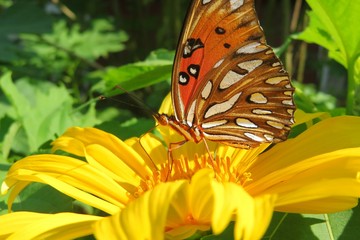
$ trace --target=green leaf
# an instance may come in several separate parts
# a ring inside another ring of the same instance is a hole
[[[326,214],[292,214],[275,212],[270,225],[263,239],[269,239],[273,240],[282,239],[302,240],[321,239],[360,239],[360,232],[359,228],[360,222],[360,208],[358,205],[356,208],[336,213]]]
[[[114,91],[113,89],[115,86],[119,86],[127,91],[131,91],[149,86],[154,84],[165,80],[170,79],[173,62],[174,53],[163,49],[152,52],[149,56],[145,61],[129,64],[119,67],[111,67],[107,68],[105,72],[101,71],[97,72],[92,75],[95,77],[101,77],[102,81],[98,84],[94,86],[92,90],[95,91],[95,90],[100,92],[105,93],[110,96],[115,95],[122,91],[118,89]]]
[[[10,164],[1,164],[0,162],[0,182],[2,183],[5,178],[6,175],[10,167]],[[1,215],[8,212],[7,210],[7,206],[6,202],[7,196],[1,195],[0,196],[0,215]]]
[[[360,207],[358,204],[358,206],[352,209],[345,211],[336,213],[328,214],[328,222],[332,232],[335,239],[360,239],[360,228],[359,230],[360,222]]]
[[[5,164],[5,161],[8,157],[12,147],[12,145],[15,140],[17,134],[21,126],[19,122],[13,122],[9,128],[8,129],[4,138],[1,149],[2,149],[2,152],[0,156],[0,162],[4,162]]]
[[[99,122],[95,116],[95,103],[90,104],[89,109],[84,114],[78,111],[74,111],[72,107],[73,101],[66,88],[62,86],[58,87],[51,83],[46,82],[34,81],[25,78],[17,81],[16,86],[12,81],[9,73],[0,78],[0,86],[15,111],[14,120],[20,124],[21,128],[15,138],[11,145],[13,149],[24,154],[28,154],[37,151],[40,146],[47,141],[61,134],[70,126],[92,126]]]
[[[295,99],[296,104],[298,108],[304,111],[309,113],[322,112],[329,112],[333,116],[344,115],[346,110],[336,107],[337,103],[337,99],[332,95],[317,91],[314,85],[310,84],[302,84],[298,82],[293,82],[296,90]]]
[[[155,124],[154,120],[152,119],[136,118],[131,118],[131,119],[124,121],[115,120],[111,121],[108,121],[96,126],[96,127],[101,129],[107,132],[110,132],[118,137],[123,140],[136,136],[139,137],[145,133],[148,132],[154,128]]]
[[[73,210],[72,204],[74,200],[68,196],[61,193],[48,185],[46,185],[39,183],[32,183],[23,190],[16,199],[13,205],[12,209],[15,211],[30,211],[37,212],[48,213],[69,212]]]
[[[357,58],[355,62],[354,67],[353,74],[354,78],[354,111],[355,113],[359,113],[359,114],[356,115],[360,115],[360,63],[360,58]]]
[[[25,42],[26,47],[33,52],[45,59],[51,59],[59,61],[59,58],[64,58],[69,61],[74,57],[81,60],[94,61],[100,57],[107,57],[109,53],[123,51],[125,48],[124,42],[128,40],[127,34],[123,31],[114,32],[114,27],[109,21],[102,19],[92,21],[92,28],[84,31],[81,30],[80,25],[76,24],[72,25],[69,29],[65,21],[59,21],[54,24],[53,31],[51,34],[45,34],[40,37],[33,35],[27,35],[23,34],[22,38]]]
[[[307,2],[310,6],[312,10],[309,14],[310,18],[310,24],[306,30],[297,37],[309,42],[316,43],[328,49],[330,56],[347,68],[351,62],[352,62],[360,55],[360,32],[356,23],[360,23],[360,1],[336,0],[307,0]]]
[[[298,36],[298,39],[301,39],[310,43],[315,43],[326,48],[329,52],[329,56],[344,66],[348,71],[347,113],[350,114],[360,115],[360,110],[357,104],[360,102],[360,80],[359,71],[356,70],[359,61],[360,53],[360,33],[358,23],[360,23],[360,1],[336,0],[307,0],[312,10],[309,14],[310,18],[310,24],[303,33]]]
[[[321,238],[314,233],[312,229],[321,229],[325,226],[324,223],[323,215],[308,215],[295,214],[279,213],[275,212],[271,224],[266,233],[263,239],[286,239],[301,240],[305,239],[309,240],[314,239],[330,239],[324,236]]]
[[[217,235],[210,235],[199,238],[202,240],[215,240],[230,239],[234,239],[234,229],[235,225],[234,222],[231,222],[228,226],[221,234]]]

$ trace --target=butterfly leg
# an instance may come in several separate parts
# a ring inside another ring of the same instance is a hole
[[[143,139],[144,135],[153,130],[155,128],[153,128],[151,129],[147,132],[143,134],[139,137],[139,143],[141,147],[143,150],[143,151],[148,157],[152,164],[154,168],[154,169],[158,170],[158,169],[156,165],[149,154],[148,151],[147,152],[141,141]]]
[[[179,142],[171,143],[169,144],[168,151],[169,168],[169,170],[168,175],[166,179],[171,175],[173,163],[173,153],[172,155],[173,150],[175,150],[179,148],[184,144],[189,141],[185,139],[185,140]]]
[[[213,155],[211,153],[207,142],[205,138],[201,141],[203,141],[208,154],[209,154],[209,157],[211,161],[211,164],[215,172],[215,166],[214,162],[215,164],[215,159]]]

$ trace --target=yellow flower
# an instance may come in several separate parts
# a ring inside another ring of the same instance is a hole
[[[111,237],[107,234],[133,238],[142,234],[140,238],[156,239],[165,227],[165,236],[170,239],[183,239],[191,236],[199,230],[204,231],[211,227],[213,233],[218,234],[224,230],[230,221],[235,221],[234,239],[257,239],[261,238],[271,219],[273,211],[278,211],[298,213],[330,213],[356,207],[360,193],[360,139],[352,133],[360,130],[360,119],[355,117],[339,117],[324,120],[294,139],[279,144],[263,152],[267,146],[263,145],[259,148],[248,150],[236,149],[224,146],[217,146],[215,163],[210,162],[206,152],[198,152],[199,157],[190,158],[194,147],[200,148],[192,143],[188,143],[177,150],[183,155],[173,161],[173,174],[167,178],[175,182],[174,175],[178,179],[189,179],[170,194],[165,190],[161,193],[148,192],[143,195],[147,197],[129,204],[127,208],[117,214],[101,220],[96,224],[96,235],[99,239]],[[151,224],[153,220],[160,223],[148,227],[149,232],[137,233],[137,221],[141,225]],[[163,195],[172,198],[168,206],[159,200]],[[155,190],[162,191],[163,186],[159,185]],[[155,195],[151,202],[151,193]],[[165,210],[167,216],[163,215]]]
[[[326,213],[344,210],[356,206],[360,193],[360,139],[355,133],[360,131],[360,117],[339,117],[323,120],[295,138],[276,145],[271,148],[267,145],[248,150],[240,149],[209,143],[211,158],[203,143],[197,144],[189,142],[173,151],[172,157],[168,161],[168,152],[160,140],[151,134],[146,134],[139,139],[133,138],[123,142],[111,134],[92,128],[71,128],[53,143],[53,150],[61,150],[84,158],[86,162],[72,157],[50,154],[36,155],[25,158],[12,166],[2,186],[2,194],[11,189],[9,197],[9,208],[19,192],[31,182],[41,182],[50,185],[69,196],[108,213],[107,218],[70,213],[50,214],[42,214],[23,212],[11,213],[0,217],[0,222],[7,222],[6,229],[0,227],[0,237],[13,236],[15,240],[23,229],[31,236],[69,238],[84,236],[92,233],[99,239],[185,239],[198,232],[211,230],[214,234],[221,234],[231,221],[235,222],[234,239],[260,239],[269,225],[273,211],[308,213]],[[167,129],[159,128],[163,135],[166,143],[178,141],[178,137]],[[42,224],[51,220],[56,223],[50,225]]]

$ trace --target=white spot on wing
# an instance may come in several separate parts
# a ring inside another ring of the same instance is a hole
[[[231,70],[227,72],[227,73],[222,80],[219,85],[220,89],[224,89],[228,88],[241,80],[245,75],[242,75],[235,72]]]
[[[261,65],[262,65],[263,61],[261,60],[253,60],[244,62],[238,64],[238,68],[239,67],[248,71],[249,72],[253,71],[255,69]]]
[[[230,0],[231,9],[232,11],[236,10],[242,6],[244,2],[244,0]]]
[[[190,54],[191,52],[191,48],[189,46],[185,46],[183,51],[183,55],[185,55],[185,56]]]
[[[274,136],[268,134],[264,134],[265,139],[270,142],[274,140]]]
[[[291,91],[286,91],[285,90],[284,95],[291,96],[293,95],[293,92]]]
[[[210,140],[222,141],[226,141],[243,142],[247,142],[248,140],[244,138],[236,137],[238,136],[228,135],[211,134],[205,132],[203,133],[206,138]]]
[[[213,0],[203,0],[202,3],[204,5],[209,3]]]
[[[276,62],[272,64],[272,67],[276,67],[281,65],[281,63],[280,62]]]
[[[254,103],[260,104],[264,104],[268,102],[267,98],[261,93],[257,92],[258,93],[253,93],[250,97],[250,101]]]
[[[192,103],[186,118],[187,122],[187,124],[191,127],[193,124],[195,113],[196,100],[195,99]]]
[[[264,45],[260,45],[262,44],[257,42],[253,42],[248,44],[244,46],[243,46],[236,51],[237,54],[246,54],[257,53],[263,51],[268,48]]]
[[[266,123],[271,126],[277,129],[281,129],[280,130],[284,128],[285,127],[284,124],[278,122],[272,121],[267,121]]]
[[[252,113],[259,115],[265,115],[272,114],[272,111],[268,110],[260,109],[254,109],[253,108]]]
[[[292,106],[293,105],[293,101],[291,99],[289,100],[284,100],[283,99],[282,104]]]
[[[205,100],[209,98],[207,97],[209,97],[213,86],[211,81],[208,81],[201,93],[203,99],[205,99]]]
[[[223,125],[227,123],[229,121],[225,120],[218,120],[220,121],[217,121],[202,123],[201,126],[203,129],[207,129]]]
[[[241,127],[250,128],[257,128],[259,127],[248,119],[244,118],[237,118],[236,120],[236,124]]]
[[[281,82],[290,79],[286,76],[282,76],[280,77],[276,77],[270,78],[265,81],[268,84],[275,85],[280,83]]]
[[[197,69],[193,68],[191,68],[189,69],[191,74],[194,75],[196,75],[197,71]]]
[[[222,59],[220,60],[215,64],[213,68],[217,68],[223,63],[225,59]]]
[[[183,84],[186,84],[188,81],[186,78],[181,75],[179,77],[179,82]]]
[[[210,107],[206,112],[204,118],[208,118],[217,114],[220,114],[225,112],[231,109],[235,103],[236,103],[239,98],[241,94],[241,92],[236,94],[228,100],[221,103],[216,104]]]
[[[248,137],[254,141],[259,142],[264,142],[264,139],[254,134],[245,132],[244,135]]]

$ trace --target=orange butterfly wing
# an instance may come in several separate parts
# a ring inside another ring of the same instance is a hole
[[[219,141],[230,145],[252,147],[262,142],[280,141],[286,139],[292,123],[295,106],[293,102],[293,90],[288,75],[270,47],[266,45],[264,34],[259,24],[255,10],[253,0],[193,0],[178,47],[173,71],[172,88],[172,97],[176,120],[181,124],[198,129],[205,138],[214,141]]]

